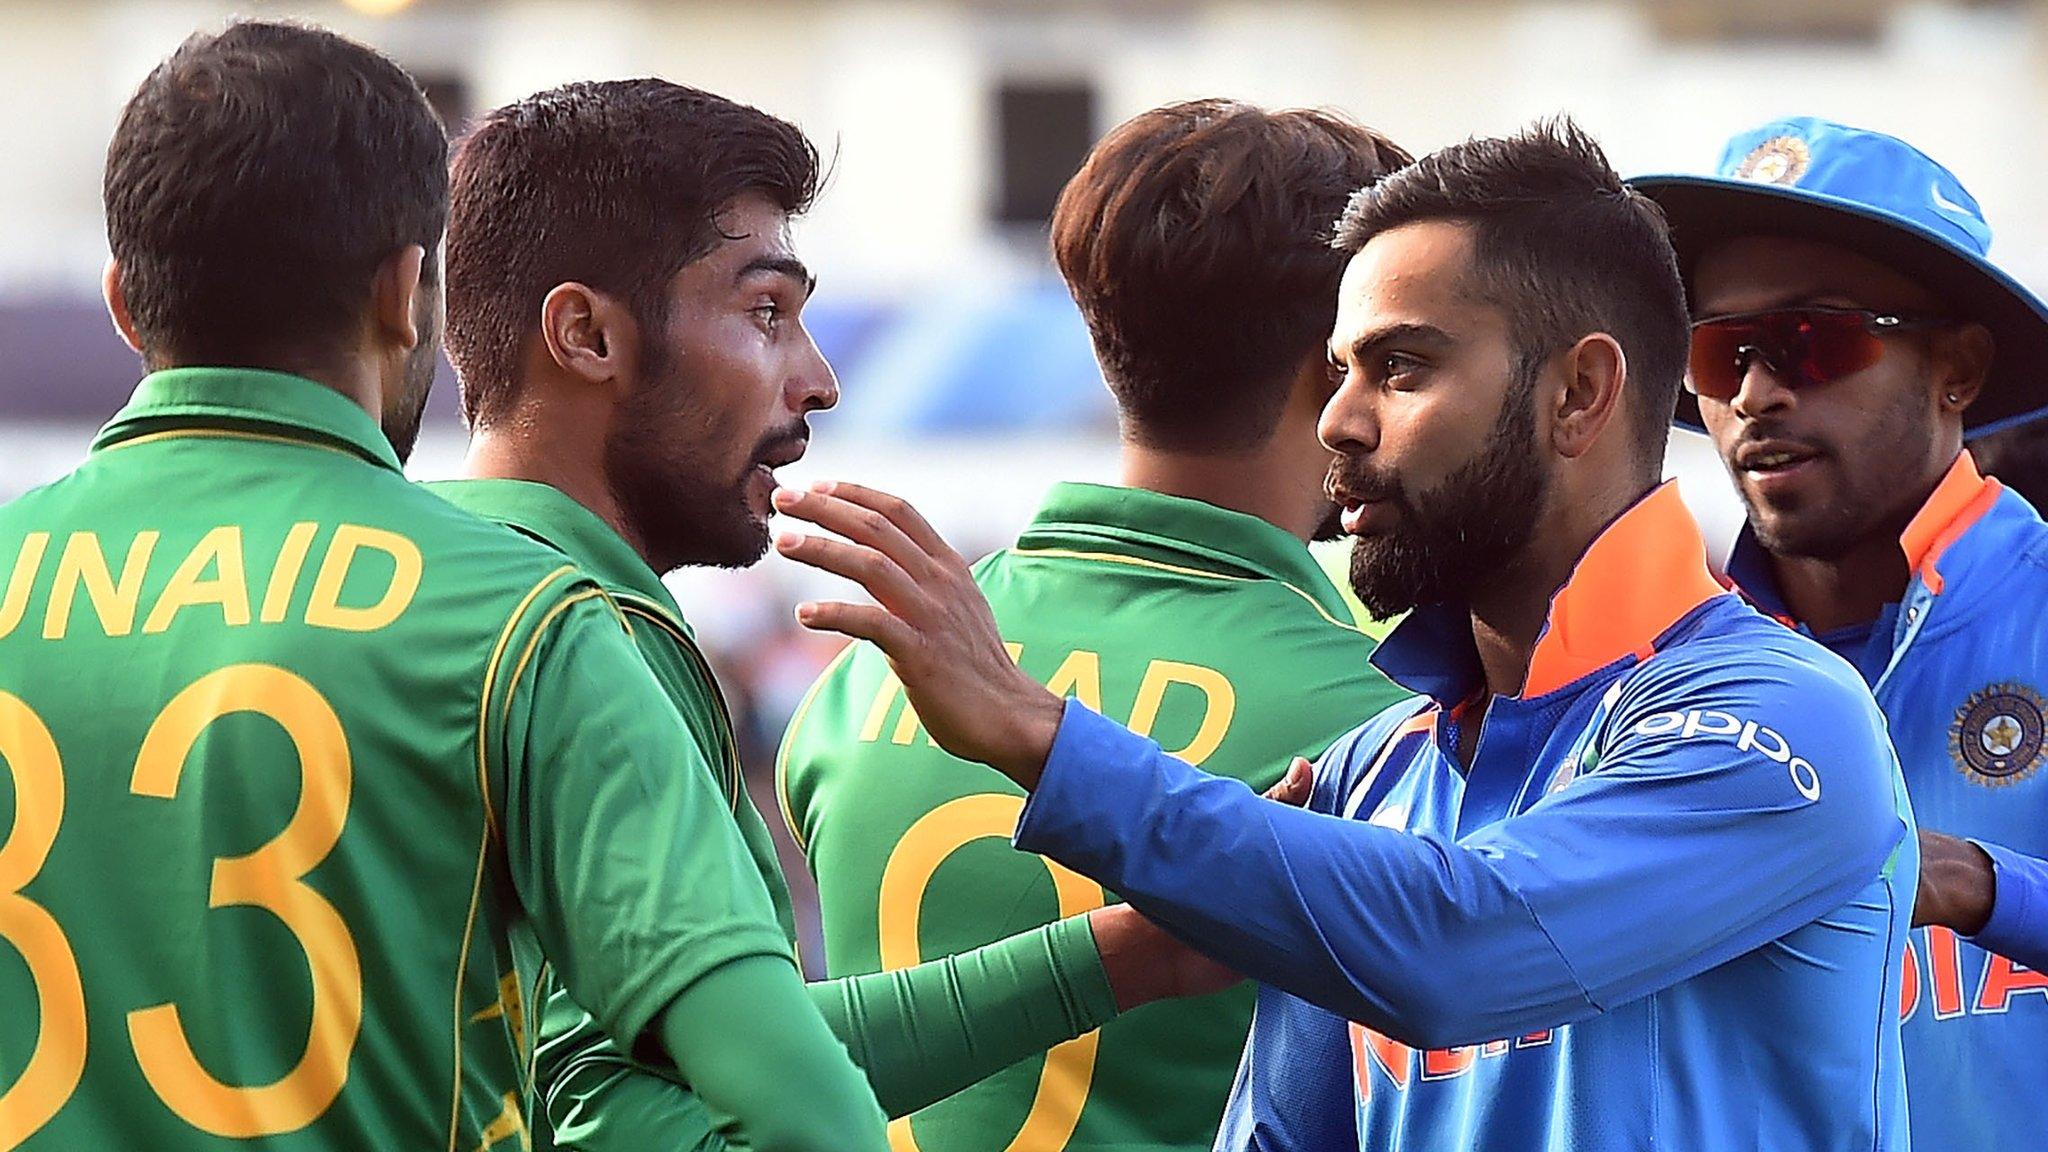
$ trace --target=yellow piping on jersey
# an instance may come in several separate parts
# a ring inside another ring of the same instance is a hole
[[[463,1034],[465,1018],[461,1007],[468,955],[473,936],[488,859],[488,846],[497,826],[488,788],[488,707],[500,659],[527,610],[549,585],[566,575],[578,574],[573,564],[558,567],[534,585],[513,610],[502,629],[486,667],[480,692],[478,738],[476,747],[479,794],[485,818],[480,837],[479,852],[468,911],[466,915],[455,976],[453,1000],[453,1079],[447,1152],[457,1152],[460,1116]]]
[[[722,692],[711,672],[708,659],[704,657],[681,623],[658,604],[641,597],[625,593],[613,593],[622,612],[630,612],[648,620],[668,634],[681,646],[693,653],[702,665],[707,681],[707,688],[718,697],[727,722],[728,787],[733,813],[737,814],[744,787],[744,776],[732,723],[729,705],[725,704]]]
[[[213,439],[234,439],[314,448],[358,459],[359,454],[348,449],[314,440],[283,435],[253,432],[233,429],[173,429],[146,434],[112,444],[98,450],[103,453],[143,444],[167,440],[192,438]]]
[[[505,694],[504,706],[501,713],[501,727],[508,724],[517,686],[547,629],[562,613],[577,604],[594,599],[603,599],[617,616],[619,611],[601,588],[590,588],[566,597],[554,604],[537,623],[513,669]],[[619,622],[624,625],[622,617]]]
[[[797,730],[827,679],[851,657],[856,643],[848,642],[819,675],[800,702],[787,726],[776,756],[775,769],[775,788],[779,810],[793,842],[808,856],[808,847],[803,834],[795,822],[788,796],[788,760]]]
[[[497,669],[512,636],[528,609],[547,587],[565,574],[575,575],[580,573],[573,565],[564,565],[554,570],[532,587],[515,608],[503,628],[487,663],[480,698],[477,756],[479,790],[486,817],[488,833],[501,834],[490,798],[488,783],[488,705],[495,683]]]
[[[618,598],[621,607],[649,620],[665,631],[696,660],[725,721],[726,751],[730,770],[728,783],[732,814],[737,819],[746,785],[730,709],[707,659],[680,620],[659,603],[633,594],[619,593]],[[793,935],[790,942],[792,954],[799,970],[803,972],[803,958],[800,938]],[[786,807],[783,818],[788,823]]]
[[[1010,555],[1032,558],[1074,559],[1153,569],[1181,575],[1231,582],[1270,581],[1302,598],[1328,623],[1350,632],[1366,635],[1356,624],[1339,620],[1330,614],[1311,594],[1289,582],[1272,577],[1249,577],[1200,570],[1142,558],[1111,553],[1085,552],[1061,549],[1037,549],[1011,548]]]
[[[454,1003],[454,1084],[452,1092],[448,1152],[456,1152],[460,1119],[461,1072],[464,1020],[462,1009],[462,992],[466,974],[466,961],[472,938],[488,859],[488,851],[491,835],[488,823],[480,837],[478,858],[469,909],[466,917],[456,975]]]

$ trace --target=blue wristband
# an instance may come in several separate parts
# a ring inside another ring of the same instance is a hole
[[[2048,970],[2048,862],[1988,842],[1972,840],[1993,860],[1995,881],[1993,908],[1985,926],[1970,939],[1977,945],[2038,970]]]

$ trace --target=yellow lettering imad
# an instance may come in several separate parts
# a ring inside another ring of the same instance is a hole
[[[1140,735],[1152,735],[1169,685],[1180,684],[1198,689],[1205,697],[1204,709],[1196,733],[1184,748],[1169,753],[1198,766],[1220,746],[1234,717],[1235,693],[1233,685],[1219,672],[1202,666],[1154,659],[1148,666],[1132,711],[1129,728]]]
[[[1056,696],[1071,696],[1098,713],[1102,712],[1100,658],[1097,652],[1078,649],[1070,652],[1047,683],[1048,690]]]
[[[904,699],[903,687],[899,678],[892,672],[885,672],[883,681],[867,713],[858,737],[860,742],[869,743],[877,741],[897,701]],[[913,743],[919,728],[919,718],[914,707],[906,701],[891,734],[891,743],[906,746]],[[1005,648],[1013,662],[1020,660],[1023,649],[1022,643],[1006,642]],[[927,745],[936,745],[927,734]]]
[[[882,728],[895,701],[903,695],[900,679],[892,672],[885,672],[882,684],[869,710],[859,735],[860,742],[873,742],[879,739]]]

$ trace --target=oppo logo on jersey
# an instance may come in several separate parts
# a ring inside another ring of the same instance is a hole
[[[1746,721],[1730,713],[1716,710],[1689,710],[1657,713],[1638,722],[1630,731],[1639,736],[1675,735],[1682,740],[1700,737],[1732,738],[1738,751],[1754,751],[1787,768],[1795,789],[1809,801],[1818,800],[1821,794],[1821,783],[1816,770],[1808,760],[1793,754],[1788,741],[1777,731],[1753,721]]]

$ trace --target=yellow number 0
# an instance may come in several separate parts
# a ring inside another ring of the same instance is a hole
[[[27,964],[35,988],[41,1031],[21,1077],[0,1096],[0,1148],[15,1148],[57,1113],[82,1078],[87,1042],[83,991],[76,957],[55,918],[20,893],[42,868],[54,842],[63,813],[64,783],[59,754],[48,728],[21,699],[0,691],[0,756],[9,766],[15,789],[15,823],[0,854],[0,935],[19,952]]]
[[[345,923],[330,903],[302,881],[334,849],[344,827],[352,793],[352,765],[340,721],[327,701],[306,680],[277,667],[245,663],[210,673],[179,693],[152,723],[138,755],[129,787],[134,794],[172,800],[190,752],[205,729],[220,717],[245,711],[265,716],[282,727],[295,746],[301,773],[300,802],[284,830],[253,853],[214,861],[208,907],[251,906],[270,912],[286,925],[306,953],[312,976],[313,1006],[306,1048],[295,1066],[273,1084],[246,1087],[222,1084],[194,1056],[175,1004],[163,1003],[128,1013],[127,1027],[142,1074],[169,1109],[192,1126],[228,1139],[275,1135],[305,1127],[330,1107],[343,1085],[362,1021],[363,987],[358,953]],[[57,748],[46,726],[19,698],[0,692],[0,750],[16,782],[16,824],[0,853],[0,935],[25,958],[36,989],[42,1030],[22,1076],[0,1096],[0,1150],[18,1146],[56,1114],[82,1079],[87,1037],[82,986],[74,954],[53,916],[20,893],[45,863],[63,815],[64,782]]]
[[[885,971],[909,967],[921,962],[918,928],[923,896],[940,864],[956,850],[980,838],[998,837],[1007,840],[1014,834],[1024,803],[1022,797],[1000,794],[980,794],[957,798],[926,813],[903,836],[887,861],[879,892],[879,937],[881,966]],[[1071,1137],[1088,1098],[1100,1033],[1091,1032],[1052,1048],[1046,1055],[1032,1107],[1007,1152],[1063,1148]],[[1101,886],[1047,859],[1062,917],[1078,915],[1103,906],[1106,898]],[[894,1152],[918,1152],[908,1118],[901,1118],[889,1124],[889,1136]]]
[[[305,1126],[326,1110],[341,1090],[362,1020],[362,980],[358,952],[339,912],[301,879],[329,854],[341,835],[352,792],[352,766],[340,721],[326,700],[304,679],[271,665],[230,666],[200,679],[171,700],[145,737],[130,784],[134,793],[168,799],[175,795],[186,758],[202,731],[220,716],[253,711],[278,722],[295,745],[301,768],[301,795],[292,819],[278,836],[247,855],[215,860],[208,907],[254,906],[272,913],[289,928],[305,951],[312,972],[313,1008],[306,1050],[296,1065],[274,1084],[233,1088],[212,1077],[193,1055],[175,1004],[161,1004],[129,1013],[128,1030],[145,1078],[173,1112],[195,1127],[222,1137],[244,1138],[288,1132]]]

